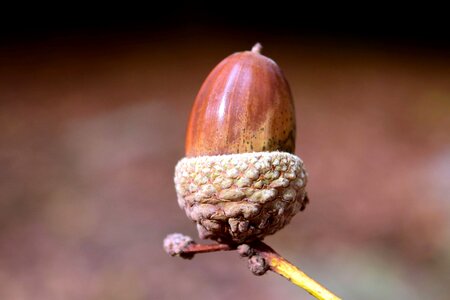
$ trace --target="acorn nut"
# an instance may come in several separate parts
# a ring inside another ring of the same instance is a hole
[[[200,238],[209,238],[220,242],[240,244],[263,238],[267,235],[274,233],[285,226],[297,212],[304,209],[308,201],[305,189],[307,177],[302,160],[294,154],[295,146],[295,110],[289,86],[281,70],[274,61],[260,54],[261,46],[257,43],[252,50],[232,54],[217,65],[205,80],[195,100],[189,121],[186,139],[186,157],[179,161],[175,169],[175,183],[179,206],[184,209],[188,217],[196,223]]]

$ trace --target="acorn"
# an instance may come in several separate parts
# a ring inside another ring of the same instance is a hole
[[[219,242],[237,244],[260,240],[284,227],[298,211],[303,210],[308,202],[306,191],[307,174],[300,158],[294,154],[296,129],[295,110],[289,85],[278,65],[271,59],[261,54],[261,45],[258,43],[249,51],[235,53],[226,58],[215,67],[204,82],[195,100],[188,124],[186,139],[186,157],[180,160],[175,169],[175,184],[179,206],[184,209],[188,218],[196,223],[200,238],[205,239],[209,238]]]

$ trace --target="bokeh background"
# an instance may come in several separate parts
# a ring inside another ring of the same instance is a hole
[[[231,53],[248,49],[258,40],[264,45],[263,53],[278,61],[290,83],[296,104],[298,128],[297,153],[304,159],[310,178],[308,185],[311,204],[284,229],[265,240],[288,259],[345,299],[450,299],[450,48],[446,29],[437,22],[415,23],[397,16],[369,18],[364,14],[350,19],[337,14],[313,15],[284,8],[251,15],[218,10],[206,11],[198,7],[182,6],[163,10],[146,10],[136,14],[102,14],[88,10],[86,14],[18,14],[2,22],[0,50],[0,299],[312,299],[309,295],[275,274],[254,277],[236,253],[216,253],[199,255],[190,262],[167,256],[162,249],[162,241],[167,233],[180,232],[196,237],[195,227],[178,207],[173,184],[173,172],[176,162],[183,157],[184,137],[189,111],[202,81],[217,63]]]

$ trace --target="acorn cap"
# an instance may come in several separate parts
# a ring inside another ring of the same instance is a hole
[[[288,152],[265,152],[185,158],[179,161],[175,170],[175,183],[179,206],[184,209],[188,218],[196,223],[200,238],[208,238],[222,242],[238,244],[264,238],[264,236],[274,233],[285,226],[299,210],[303,210],[308,202],[305,189],[307,177],[302,160],[298,157],[289,153]]]

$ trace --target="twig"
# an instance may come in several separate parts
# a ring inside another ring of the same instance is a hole
[[[239,246],[238,251],[241,255],[249,257],[249,266],[251,270],[255,269],[259,272],[259,268],[253,266],[255,261],[258,263],[260,257],[270,270],[284,277],[289,280],[294,284],[304,289],[317,299],[324,300],[336,300],[340,299],[300,270],[281,256],[266,244],[261,241],[258,241],[246,246],[246,244]],[[253,273],[257,275],[261,275],[265,273],[257,274]]]
[[[164,241],[164,247],[167,253],[172,256],[179,256],[183,258],[191,259],[195,254],[200,253],[235,250],[236,249],[241,256],[248,257],[248,265],[253,274],[258,275],[263,275],[268,269],[286,278],[294,284],[304,289],[313,296],[320,300],[337,300],[341,299],[322,286],[285,259],[266,244],[261,241],[257,241],[249,244],[243,244],[236,247],[232,245],[224,244],[196,244],[191,237],[176,233],[167,236]]]
[[[195,254],[199,253],[203,253],[233,250],[237,247],[233,247],[227,244],[197,244],[191,237],[178,233],[174,233],[167,236],[164,240],[164,248],[167,253],[172,256],[179,256],[186,259],[192,259]]]

